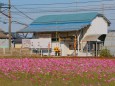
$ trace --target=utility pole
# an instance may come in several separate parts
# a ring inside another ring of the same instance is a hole
[[[9,23],[8,27],[9,37],[9,51],[11,48],[11,22],[12,24],[11,17],[11,10],[10,12],[11,6],[11,2],[12,1],[8,0],[8,7],[3,7],[1,6],[5,4],[0,3],[0,9],[3,8],[8,8],[8,15],[7,15],[3,13],[2,14],[8,17]],[[1,11],[0,10],[0,12],[1,12]]]
[[[11,48],[11,13],[10,8],[11,10],[11,4],[10,0],[8,0],[8,14],[9,24],[8,29],[9,27],[9,51]]]
[[[1,12],[1,2],[0,4],[0,14]]]
[[[4,4],[2,3],[0,3],[0,12],[1,14],[1,9]]]

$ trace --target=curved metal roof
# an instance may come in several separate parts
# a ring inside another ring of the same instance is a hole
[[[80,30],[80,29],[85,27],[89,25],[90,25],[91,21],[96,18],[96,17],[100,15],[102,16],[102,15],[96,12],[93,12],[89,13],[84,13],[70,14],[54,15],[48,15],[40,17],[39,17],[34,21],[26,28],[19,31],[17,32],[46,32],[61,31],[71,31]],[[107,21],[108,23],[108,20]]]
[[[51,23],[49,24],[56,23],[60,23],[73,22],[82,22],[91,21],[99,14],[95,12],[92,13],[82,13],[72,14],[68,14],[54,15],[47,15],[39,17],[34,21],[33,20],[32,24],[48,24]]]
[[[60,32],[71,31],[75,31],[85,27],[91,24],[89,23],[91,22],[86,22],[84,23],[78,23],[80,24],[76,23],[73,23],[69,24],[71,23],[67,24],[55,24],[41,25],[35,25],[33,24],[26,28],[27,29],[23,29],[19,32],[56,32],[54,31]]]

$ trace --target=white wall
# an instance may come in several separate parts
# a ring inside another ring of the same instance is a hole
[[[65,42],[62,41],[61,44],[61,50],[62,56],[67,56],[69,53],[69,45]]]
[[[96,17],[91,23],[90,27],[88,29],[84,35],[85,36],[81,39],[83,39],[87,36],[94,35],[100,35],[101,36],[103,34],[107,34],[108,28],[108,24],[104,18],[102,17]],[[88,42],[84,41],[86,42],[82,41],[81,43],[82,47],[83,48],[86,44]]]
[[[9,46],[9,40],[7,39],[0,39],[0,48],[8,48]]]
[[[55,55],[55,53],[54,49],[56,46],[60,48],[60,43],[58,42],[51,42],[51,46],[52,50],[51,55]]]
[[[91,25],[87,31],[85,35],[85,36],[90,35],[98,34],[102,35],[103,34],[107,34],[108,25],[107,22],[102,18],[104,17],[96,17],[91,23]]]
[[[67,56],[68,53],[69,55],[69,45],[65,42],[62,41],[61,43],[57,42],[52,42],[52,47],[51,45],[52,49],[51,55],[55,55],[54,47],[57,47],[55,46],[59,47],[60,51],[61,49],[61,55],[63,56]]]

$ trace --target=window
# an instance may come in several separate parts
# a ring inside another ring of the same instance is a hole
[[[52,38],[52,42],[58,42],[59,40],[59,38]]]
[[[74,45],[73,44],[69,44],[69,50],[74,50]]]

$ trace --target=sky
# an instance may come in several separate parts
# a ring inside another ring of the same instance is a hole
[[[25,24],[28,25],[34,20],[38,17],[45,15],[60,14],[68,14],[72,13],[87,12],[93,12],[93,11],[97,12],[102,13],[109,19],[111,23],[111,27],[108,29],[115,29],[114,26],[115,28],[114,22],[115,24],[115,0],[11,0],[11,5],[12,5],[11,9],[12,21],[16,21],[19,23],[13,22],[12,23],[12,32],[15,32],[26,27]],[[8,30],[8,18],[5,16],[1,14],[0,15],[0,28],[1,28],[5,31],[7,32]],[[0,0],[0,2],[6,4],[3,6],[6,6],[7,8],[8,0]],[[9,14],[8,13],[7,9],[3,8],[1,9],[5,14]],[[102,12],[103,6],[105,10],[103,11]]]

